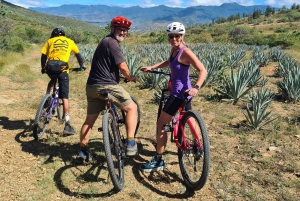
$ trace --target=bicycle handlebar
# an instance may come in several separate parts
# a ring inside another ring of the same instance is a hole
[[[161,74],[171,76],[171,73],[167,73],[162,71],[157,71],[153,70],[149,71],[145,71],[144,69],[139,69],[143,72],[147,72],[157,74]],[[193,75],[189,75],[190,78],[198,78],[198,76]]]

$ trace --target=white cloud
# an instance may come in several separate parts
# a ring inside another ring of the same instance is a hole
[[[284,5],[288,8],[297,1],[295,0],[266,0],[264,3],[264,4],[276,7],[282,7]]]
[[[25,8],[32,7],[38,7],[47,6],[41,2],[43,2],[44,1],[34,0],[6,0],[6,1],[15,5],[17,5]]]
[[[182,7],[183,1],[184,0],[169,0],[165,1],[168,2],[166,3],[173,7]]]
[[[187,6],[201,6],[199,5],[206,6],[218,6],[223,4],[224,3],[231,3],[235,2],[241,5],[248,6],[253,5],[256,3],[252,0],[234,0],[236,1],[232,0],[213,0],[209,1],[205,0],[190,0],[187,4]]]

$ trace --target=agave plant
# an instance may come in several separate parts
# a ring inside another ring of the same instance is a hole
[[[251,107],[250,105],[249,107],[249,103],[247,103],[246,108],[246,113],[243,112],[249,125],[254,128],[258,130],[262,127],[268,124],[274,120],[277,119],[272,116],[270,111],[267,111],[275,95],[275,93],[274,93],[268,89],[263,88],[262,86],[260,91],[253,90],[253,92],[248,95],[250,102]]]
[[[289,71],[282,81],[278,82],[277,83],[277,87],[280,93],[282,94],[283,98],[287,100],[288,101],[295,103],[299,101],[300,97],[300,68],[298,67],[293,70]]]
[[[270,48],[269,53],[269,57],[272,61],[277,62],[281,60],[285,55],[285,54],[281,48],[280,46],[278,46]]]
[[[250,75],[247,73],[247,69],[243,68],[239,68],[235,74],[232,67],[231,69],[230,73],[230,77],[225,79],[223,82],[223,85],[218,88],[215,88],[216,91],[226,97],[227,98],[223,100],[230,100],[232,104],[236,104],[237,103],[239,99],[243,98],[248,92],[250,90],[254,87],[253,85],[249,85],[249,84],[255,75],[255,74]]]
[[[278,77],[284,77],[288,75],[290,71],[293,71],[298,68],[296,60],[287,55],[286,55],[278,62],[279,66],[274,70],[274,75]]]
[[[139,68],[141,65],[141,57],[137,54],[133,52],[128,53],[130,54],[126,54],[125,59],[125,60],[132,75],[138,76],[139,72],[140,74]]]
[[[202,60],[202,62],[204,65],[207,71],[207,75],[205,80],[201,87],[203,87],[207,85],[213,84],[218,80],[220,68],[222,60],[221,60],[219,55],[211,54],[206,58]]]

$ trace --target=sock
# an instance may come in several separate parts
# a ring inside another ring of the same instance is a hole
[[[127,140],[127,144],[131,146],[134,146],[135,144],[135,142],[134,137],[128,137]]]
[[[162,154],[155,153],[157,154],[154,156],[156,161],[158,161],[162,159]]]
[[[65,113],[65,119],[66,123],[69,123],[70,119],[70,117],[68,113]]]

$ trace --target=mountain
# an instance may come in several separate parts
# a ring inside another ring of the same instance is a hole
[[[241,17],[244,14],[252,14],[254,10],[260,10],[264,13],[268,6],[266,5],[243,6],[236,3],[225,3],[220,6],[200,6],[181,8],[169,7],[162,5],[154,7],[144,8],[138,6],[128,7],[122,7],[102,5],[90,5],[68,4],[57,7],[30,7],[29,9],[43,13],[65,17],[72,18],[105,27],[111,20],[114,16],[121,15],[126,17],[133,22],[132,29],[138,31],[156,30],[166,26],[169,23],[173,21],[179,21],[188,26],[210,23],[214,20],[221,18],[226,18],[232,15],[240,14]]]

